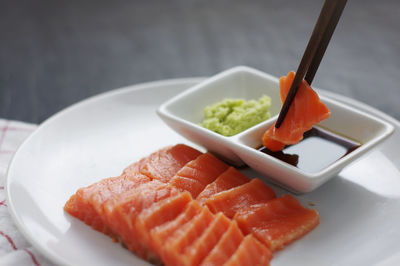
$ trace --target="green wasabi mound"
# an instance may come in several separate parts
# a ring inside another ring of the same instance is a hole
[[[204,107],[204,120],[200,125],[203,127],[225,136],[232,136],[241,132],[257,124],[270,118],[269,108],[271,104],[271,100],[269,96],[264,95],[258,100],[251,100],[247,101],[243,99],[225,99],[212,105]]]

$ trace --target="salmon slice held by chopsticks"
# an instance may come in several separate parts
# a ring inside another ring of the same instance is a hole
[[[265,132],[262,138],[263,144],[265,147],[272,151],[278,151],[283,149],[287,145],[292,145],[297,143],[303,139],[303,134],[312,128],[312,126],[320,122],[325,119],[329,118],[330,112],[326,105],[322,102],[316,92],[308,85],[306,81],[302,80],[297,92],[282,123],[279,128],[275,128],[275,124]],[[295,76],[295,73],[291,70],[286,77],[284,76],[280,78],[279,82],[281,102],[284,102],[288,93]]]

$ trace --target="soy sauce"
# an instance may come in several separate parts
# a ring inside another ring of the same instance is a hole
[[[361,146],[361,144],[357,142],[318,127],[313,127],[312,129],[304,133],[303,138],[298,144],[286,146],[282,151],[274,152],[271,151],[265,147],[261,147],[259,150],[294,166],[307,172],[316,172],[328,166]]]

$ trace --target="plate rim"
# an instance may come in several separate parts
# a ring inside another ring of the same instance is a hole
[[[6,200],[8,204],[8,208],[11,218],[18,230],[29,243],[51,262],[60,265],[70,265],[66,260],[54,255],[41,245],[32,235],[17,216],[17,211],[13,203],[9,188],[10,184],[10,170],[15,163],[16,157],[30,140],[48,124],[50,124],[52,121],[78,107],[116,95],[142,90],[148,89],[159,86],[177,86],[186,84],[193,86],[207,78],[205,77],[186,77],[188,78],[165,79],[134,84],[106,91],[83,99],[55,113],[38,125],[38,127],[23,141],[13,155],[7,167],[5,175],[5,190]],[[329,91],[317,88],[314,88],[323,95],[356,107],[373,114],[393,124],[395,130],[400,128],[400,121],[378,109],[355,99]]]

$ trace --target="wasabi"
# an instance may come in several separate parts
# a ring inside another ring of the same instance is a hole
[[[206,106],[204,110],[204,120],[200,125],[203,127],[211,130],[225,136],[232,136],[241,132],[257,124],[270,118],[269,108],[271,104],[271,100],[269,96],[264,95],[258,100],[251,100],[247,101],[243,99],[225,99],[210,106]]]

